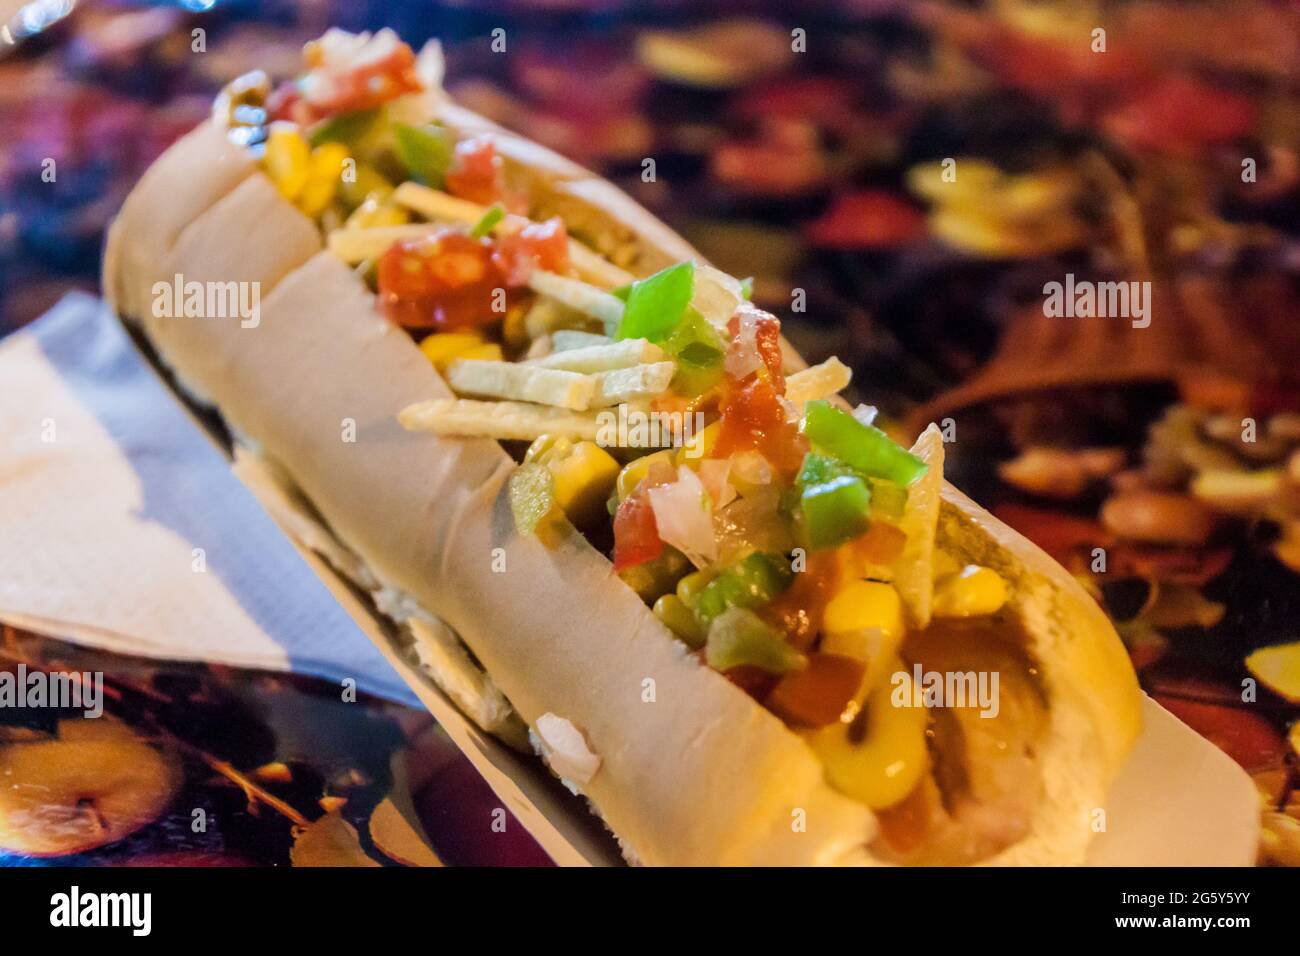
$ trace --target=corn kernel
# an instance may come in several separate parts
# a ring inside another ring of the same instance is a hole
[[[657,599],[652,609],[654,614],[680,639],[690,647],[697,649],[703,646],[707,636],[692,610],[675,594],[666,594]]]
[[[371,228],[406,224],[409,220],[409,214],[400,207],[387,203],[375,195],[371,195],[358,205],[346,220],[346,227],[351,228]]]
[[[494,342],[488,342],[473,347],[460,354],[457,358],[473,360],[487,360],[500,361],[504,359],[501,345]]]
[[[665,548],[660,557],[624,569],[618,572],[620,578],[634,590],[646,603],[651,604],[666,594],[672,594],[683,574],[691,567],[684,555],[672,548]]]
[[[465,353],[484,344],[482,339],[477,333],[465,332],[432,333],[420,342],[421,350],[440,372],[445,371],[447,365],[451,360],[462,357]]]
[[[372,201],[393,215],[401,217],[399,222],[376,222],[371,225],[397,224],[409,221],[410,217],[402,207],[385,203],[394,190],[393,184],[372,166],[364,162],[358,161],[355,167],[355,175],[342,180],[339,187],[340,196],[349,208],[357,209],[368,201]]]
[[[502,324],[502,336],[505,342],[515,348],[522,349],[530,344],[530,337],[526,324],[527,309],[520,303],[508,304]]]
[[[339,143],[327,142],[312,151],[309,158],[307,179],[296,201],[298,206],[306,215],[314,217],[320,215],[333,200],[341,183],[345,164],[349,157],[346,147]]]
[[[267,139],[263,161],[266,172],[284,198],[295,201],[307,183],[310,161],[310,147],[296,127],[290,124],[273,125]]]
[[[825,635],[850,633],[876,629],[891,639],[901,639],[905,629],[901,601],[897,592],[891,585],[879,582],[855,580],[848,583],[838,591],[825,608],[822,629]]]
[[[694,470],[698,469],[701,462],[710,456],[717,443],[721,428],[721,421],[716,421],[706,427],[696,435],[690,445],[685,444],[675,449],[673,460],[674,466],[686,465]]]
[[[649,566],[650,562],[630,566],[617,572],[620,579],[629,587],[634,590],[643,601],[655,600],[657,596],[657,584],[656,577]]]
[[[934,617],[967,617],[989,615],[1000,609],[1007,599],[1007,587],[1001,576],[991,569],[975,565],[968,565],[955,575],[945,578],[935,589],[933,611]]]
[[[851,658],[862,662],[865,666],[864,678],[875,678],[882,662],[897,654],[902,641],[876,628],[857,631],[824,634],[818,648],[823,653]]]
[[[524,463],[531,463],[535,462],[544,463],[554,454],[566,454],[573,444],[569,439],[562,437],[558,438],[549,434],[538,435],[525,452]]]
[[[605,504],[619,472],[618,464],[607,451],[590,441],[582,441],[573,445],[568,454],[551,458],[547,464],[555,479],[556,501],[575,525],[581,526],[599,515],[606,515]]]
[[[903,668],[895,658],[868,693],[862,691],[846,715],[866,710],[863,734],[853,733],[855,721],[834,723],[804,736],[821,760],[827,779],[834,788],[874,809],[884,809],[899,803],[916,787],[928,765],[926,735],[927,711],[925,707],[893,707],[891,688],[885,677]]]
[[[934,552],[933,565],[933,578],[936,582],[961,572],[962,567],[954,557],[946,551],[936,548]]]
[[[630,497],[647,474],[655,462],[673,463],[673,452],[666,449],[661,451],[635,459],[624,466],[617,479],[617,490],[620,501]]]

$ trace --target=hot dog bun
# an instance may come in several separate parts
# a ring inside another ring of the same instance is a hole
[[[322,249],[317,227],[281,197],[248,154],[207,122],[162,156],[133,192],[109,235],[103,286],[121,314],[138,322],[161,357],[193,393],[215,406],[238,434],[282,468],[341,542],[385,585],[399,590],[454,628],[528,725],[550,712],[579,727],[601,767],[580,789],[636,862],[673,865],[877,863],[869,847],[878,827],[871,811],[829,787],[812,750],[781,721],[687,652],[613,572],[608,560],[572,530],[552,549],[516,533],[504,489],[514,464],[496,441],[441,438],[403,431],[396,414],[413,402],[451,394],[409,336],[381,316],[361,279]],[[1036,758],[1045,786],[1025,837],[986,861],[997,865],[1082,863],[1094,817],[1139,731],[1139,691],[1127,655],[1104,614],[1069,575],[1042,552],[949,486],[944,487],[938,540],[955,555],[999,570],[1011,585],[1011,611],[1021,619],[1048,703],[1049,723]],[[498,131],[497,148],[537,205],[581,223],[638,276],[696,254],[686,242],[611,185],[529,141]],[[262,311],[256,328],[242,328],[237,320],[156,317],[149,306],[153,284],[177,275],[187,281],[260,282]],[[493,128],[486,120],[444,101],[439,118],[466,134]],[[348,422],[355,423],[355,442],[342,438]]]

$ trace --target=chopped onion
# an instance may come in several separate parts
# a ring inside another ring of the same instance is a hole
[[[600,767],[601,759],[590,750],[582,733],[569,720],[549,712],[540,716],[536,722],[535,733],[543,754],[553,771],[565,780],[583,784],[589,782]]]
[[[877,406],[860,403],[853,409],[852,414],[855,419],[862,424],[867,425],[873,425],[878,413]]]
[[[775,485],[757,486],[748,496],[738,498],[726,507],[716,511],[714,520],[715,538],[718,543],[719,561],[724,564],[734,561],[755,550],[785,554],[798,543],[794,537],[789,522],[782,520],[778,513],[782,493]]]
[[[762,367],[763,361],[757,345],[757,316],[750,310],[739,310],[738,315],[738,332],[728,347],[725,360],[725,368],[727,375],[737,381],[741,381]]]
[[[691,304],[710,324],[723,329],[739,306],[745,301],[742,287],[739,281],[715,268],[696,263],[694,291]]]
[[[714,510],[724,507],[737,496],[737,491],[728,480],[731,464],[730,459],[704,459],[699,466],[699,477],[712,502]]]
[[[683,552],[698,568],[717,559],[717,544],[713,533],[712,504],[699,476],[687,466],[679,466],[677,481],[649,489],[648,494],[661,540]]]
[[[799,405],[790,401],[783,396],[778,396],[778,401],[784,412],[785,420],[790,423],[799,423],[803,416],[803,411]]]
[[[731,459],[731,473],[742,482],[749,485],[765,485],[770,484],[773,478],[773,470],[771,464],[761,453],[755,450],[747,450],[733,455]]]

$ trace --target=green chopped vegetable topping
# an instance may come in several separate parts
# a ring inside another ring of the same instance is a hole
[[[379,109],[368,109],[343,113],[327,119],[313,129],[309,138],[312,146],[318,146],[327,142],[339,142],[353,150],[371,137],[382,121],[383,111]]]
[[[392,126],[397,157],[413,178],[429,186],[440,186],[454,158],[455,142],[451,132],[436,126],[417,127],[394,122]]]
[[[522,534],[532,534],[555,506],[555,481],[552,473],[545,465],[538,463],[528,463],[519,467],[511,477],[509,483],[509,498],[517,529]]]
[[[792,584],[793,574],[787,561],[781,556],[755,552],[720,573],[702,589],[694,604],[694,610],[701,621],[706,624],[729,608],[755,608],[768,604]]]
[[[624,313],[614,337],[618,339],[643,338],[656,343],[665,341],[682,319],[692,298],[694,287],[694,262],[687,260],[631,284],[626,293]]]
[[[483,215],[471,230],[471,235],[475,238],[482,238],[490,233],[493,228],[505,217],[505,209],[499,204],[493,204]]]
[[[908,490],[891,481],[880,479],[871,479],[868,483],[871,490],[872,513],[896,521],[902,517],[907,503]]]
[[[665,546],[663,553],[657,558],[624,569],[618,572],[619,577],[642,597],[647,603],[651,603],[661,596],[673,591],[679,579],[692,569],[690,563],[681,552],[670,546]]]
[[[808,452],[805,456],[799,473],[796,479],[797,483],[802,486],[809,486],[828,482],[835,478],[845,475],[862,477],[856,471],[835,458],[815,452]]]
[[[716,670],[723,671],[742,665],[756,666],[770,672],[779,674],[806,666],[806,658],[787,643],[781,634],[763,621],[751,611],[741,608],[730,608],[717,617],[710,626],[707,639],[705,656],[708,664]]]
[[[927,472],[928,466],[875,427],[861,423],[851,415],[835,407],[824,399],[807,402],[801,429],[818,450],[832,456],[866,476],[890,481],[902,487],[908,486]]]
[[[865,481],[860,477],[844,474],[822,483],[809,485],[801,493],[800,505],[804,531],[812,551],[833,548],[864,533],[869,526],[871,493]]]
[[[724,372],[725,343],[716,329],[695,309],[688,307],[680,322],[663,343],[665,350],[677,363],[677,370],[671,387],[680,395],[696,396],[706,391],[720,380]]]

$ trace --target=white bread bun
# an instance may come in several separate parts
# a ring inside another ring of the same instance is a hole
[[[381,580],[398,587],[455,629],[530,727],[552,713],[577,726],[601,765],[580,788],[635,861],[668,865],[876,863],[867,846],[877,831],[872,812],[829,787],[812,750],[777,718],[685,651],[597,551],[572,529],[553,550],[515,532],[504,486],[514,464],[497,443],[406,432],[396,414],[411,403],[450,393],[409,335],[380,316],[365,285],[349,268],[323,251],[316,226],[284,200],[246,154],[209,122],[162,156],[133,193],[109,236],[103,286],[122,314],[139,321],[159,354],[183,381],[285,470],[335,534]],[[1127,655],[1105,616],[1072,578],[1041,551],[953,489],[944,487],[939,544],[960,558],[992,567],[1007,579],[1050,710],[1038,757],[1044,788],[1025,837],[985,862],[996,864],[1079,864],[1092,833],[1092,819],[1139,731],[1139,692]],[[609,184],[535,145],[502,132],[496,145],[543,207],[583,221],[630,252],[620,264],[639,275],[695,254],[687,243]],[[261,323],[242,329],[238,320],[155,317],[149,306],[152,285],[180,273],[186,281],[261,282]],[[485,120],[445,103],[440,118],[463,132],[491,128]],[[356,442],[342,439],[346,422],[355,422]]]

